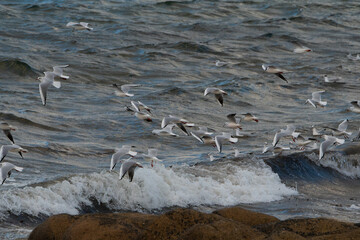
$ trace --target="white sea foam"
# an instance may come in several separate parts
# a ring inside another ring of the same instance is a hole
[[[9,211],[15,214],[25,213],[35,216],[42,214],[49,215],[63,213],[78,214],[82,206],[91,206],[94,199],[99,203],[104,204],[111,209],[118,210],[149,211],[166,207],[179,206],[183,207],[205,205],[235,205],[241,203],[266,202],[278,200],[285,196],[296,194],[298,192],[282,184],[277,174],[273,173],[269,167],[261,167],[237,166],[230,163],[217,166],[188,167],[188,166],[168,168],[157,164],[154,168],[137,169],[133,182],[129,182],[127,176],[120,181],[117,174],[104,171],[96,173],[76,175],[64,180],[50,184],[45,187],[41,186],[14,188],[3,191],[0,197],[0,213],[3,218]]]

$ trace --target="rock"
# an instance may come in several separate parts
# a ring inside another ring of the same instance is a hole
[[[62,239],[64,232],[80,217],[76,216],[72,216],[67,214],[59,214],[61,215],[57,215],[49,217],[45,222],[37,226],[31,233],[29,237],[29,239],[43,240],[56,239]]]
[[[71,216],[66,214],[62,214],[51,217],[35,228],[29,236],[29,240],[46,240],[50,239],[54,240],[123,239],[155,240],[168,239],[177,239],[181,240],[190,239],[198,240],[205,239],[245,239],[251,239],[260,240],[265,239],[280,240],[293,239],[297,240],[308,239],[320,240],[329,239],[360,239],[360,228],[354,224],[340,222],[335,220],[319,218],[315,219],[292,219],[281,221],[274,217],[259,213],[254,212],[236,207],[218,210],[213,213],[208,214],[189,209],[179,209],[173,210],[161,215],[156,215],[137,213],[106,213],[88,214],[77,216]]]
[[[272,233],[270,236],[267,240],[303,240],[307,239],[295,233],[289,231],[283,230],[284,231],[280,231]]]
[[[318,218],[314,219],[291,219],[275,223],[274,223],[259,227],[259,229],[266,233],[270,233],[279,232],[285,230],[295,233],[303,237],[316,236],[341,233],[359,228],[353,224],[349,223],[345,223],[330,219]]]
[[[274,222],[279,222],[280,220],[275,217],[260,213],[255,212],[237,207],[232,207],[230,208],[226,208],[219,210],[215,211],[214,213],[226,218],[232,219],[236,221],[240,222],[246,225],[252,226],[269,223]]]
[[[214,214],[207,214],[199,212],[189,209],[177,209],[159,216],[149,225],[148,230],[144,232],[142,239],[169,239],[172,237],[176,237],[186,229],[196,224],[207,224],[221,219],[221,217]]]
[[[266,235],[250,227],[239,222],[233,221],[229,219],[223,219],[213,223],[205,224],[199,224],[195,225],[179,236],[181,237],[177,238],[183,240],[187,239],[206,240],[212,240],[210,239],[217,240],[235,239],[248,240],[258,240],[265,239]]]

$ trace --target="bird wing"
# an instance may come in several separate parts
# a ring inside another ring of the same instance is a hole
[[[149,148],[151,149],[148,149],[148,155],[152,157],[156,157],[158,153],[158,149],[153,148]]]
[[[0,177],[1,185],[2,185],[8,176],[8,173],[13,169],[14,165],[10,163],[6,162],[6,163],[1,164],[0,173]]]
[[[288,80],[280,73],[276,73],[274,74],[283,80],[288,83]]]
[[[52,81],[53,81],[56,76],[57,75],[53,72],[47,72],[49,71],[45,72],[44,73],[45,76],[44,77],[45,79],[43,80]]]
[[[176,124],[185,134],[189,136],[190,135],[182,123],[176,123]]]
[[[350,103],[356,108],[360,108],[360,101],[353,101],[351,102]]]
[[[42,102],[44,106],[46,105],[47,93],[47,91],[51,83],[52,82],[44,81],[39,84],[39,90]]]
[[[344,121],[340,123],[337,130],[341,132],[345,132],[347,130],[348,126],[348,121],[346,118]]]
[[[122,165],[121,164],[119,179],[121,180],[123,178],[130,168],[131,167],[134,165],[136,165],[136,162],[133,161],[128,159],[129,160],[124,161]]]
[[[165,131],[170,133],[174,133],[172,131],[175,126],[175,124],[169,124],[164,128],[162,129]]]
[[[118,162],[119,159],[116,155],[116,153],[112,155],[110,166],[110,171],[113,170]]]
[[[3,130],[4,133],[13,144],[15,143],[13,137],[11,133],[11,130]]]
[[[53,71],[56,75],[60,75],[59,76],[63,74],[63,69],[62,68],[58,66],[55,66],[53,67]]]
[[[321,100],[321,94],[325,92],[324,90],[320,91],[314,92],[312,94],[312,100],[318,102],[322,101]]]
[[[214,88],[208,87],[210,88],[206,88],[204,92],[204,96],[208,95],[208,94],[213,92],[215,89],[216,88]]]
[[[127,84],[123,85],[120,87],[121,89],[124,93],[128,93],[131,88],[134,87],[141,86],[138,84]]]
[[[140,112],[140,110],[137,103],[135,101],[131,101],[131,105],[134,107],[137,112]]]
[[[139,101],[138,100],[138,104],[141,106],[150,113],[151,113],[151,109],[147,106],[141,102]]]
[[[287,125],[287,127],[285,131],[287,133],[292,134],[296,129],[296,127],[294,125],[290,124],[291,125]]]
[[[167,117],[165,117],[162,119],[161,128],[165,128],[167,125],[168,127],[168,125],[172,119],[173,118]]]
[[[272,145],[273,145],[274,148],[278,143],[282,136],[283,137],[285,135],[283,131],[279,131],[281,132],[277,132],[274,137]]]
[[[7,154],[9,150],[9,147],[7,145],[3,145],[0,149],[0,162],[3,161],[3,160]]]
[[[228,114],[227,117],[230,122],[237,123],[236,120],[235,115],[236,117],[236,113],[232,113],[234,114]]]
[[[223,95],[221,94],[215,94],[215,96],[221,106],[223,106],[223,100],[224,102],[223,98]]]
[[[204,141],[198,136],[194,133],[192,132],[190,132],[193,137],[202,143],[204,143]]]
[[[89,27],[89,23],[84,22],[80,22],[79,24],[84,27],[87,28]]]
[[[313,107],[317,108],[317,107],[313,101],[309,99],[305,102],[307,103],[310,103]]]
[[[328,139],[324,141],[320,144],[319,153],[319,159],[320,161],[323,157],[327,149],[331,146],[336,142],[334,139]]]
[[[68,22],[66,25],[66,27],[74,26],[79,25],[79,23],[75,22]]]
[[[224,139],[224,137],[222,136],[216,136],[215,139],[215,143],[217,147],[217,149],[219,152],[220,154],[222,151],[222,142]]]

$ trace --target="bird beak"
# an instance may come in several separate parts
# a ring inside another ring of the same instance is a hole
[[[259,120],[257,119],[252,119],[256,122],[259,122]]]

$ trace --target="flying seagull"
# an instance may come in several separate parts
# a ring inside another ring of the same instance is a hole
[[[22,153],[24,153],[28,152],[27,150],[23,148],[18,145],[14,144],[11,145],[3,145],[0,149],[0,162],[4,160],[9,151],[12,152],[18,152],[21,157],[22,159],[23,157]]]
[[[229,95],[226,92],[218,88],[212,87],[208,87],[210,88],[206,88],[204,92],[204,96],[206,96],[211,93],[212,94],[214,94],[216,99],[217,99],[220,105],[223,106],[223,95]]]
[[[272,66],[264,64],[263,63],[262,67],[265,72],[274,74],[283,80],[288,83],[287,79],[281,74],[288,72],[289,72],[289,71],[277,68],[277,67]]]
[[[86,30],[91,31],[94,29],[90,27],[89,24],[90,23],[82,22],[70,22],[66,24],[66,27],[72,27],[77,30]]]
[[[327,105],[327,102],[325,101],[321,101],[321,94],[325,92],[324,90],[320,91],[314,92],[312,94],[312,99],[307,99],[305,103],[306,105],[306,103],[310,103],[313,107],[317,108],[317,106],[319,106],[323,107]]]
[[[133,157],[137,155],[137,152],[131,150],[132,146],[126,145],[124,145],[120,148],[115,148],[115,153],[112,155],[111,160],[110,167],[110,171],[114,169],[117,163],[120,162],[122,157],[125,156],[129,156]]]
[[[120,86],[120,87],[116,84],[111,85],[116,88],[115,92],[115,96],[116,95],[120,97],[131,97],[135,95],[130,93],[129,92],[132,87],[137,87],[142,85],[138,84],[125,84]]]
[[[0,177],[1,185],[5,182],[6,178],[10,177],[11,173],[12,170],[16,170],[16,171],[20,172],[24,169],[21,167],[15,166],[14,164],[7,162],[5,162],[1,164],[0,171]]]
[[[0,129],[3,130],[4,133],[13,144],[15,143],[13,137],[11,133],[11,131],[16,131],[16,128],[12,126],[5,122],[1,123],[0,124]]]
[[[131,182],[132,182],[134,175],[134,174],[136,167],[143,168],[142,165],[136,162],[129,159],[128,159],[121,165],[119,178],[121,181],[127,172],[128,174],[130,183]]]

